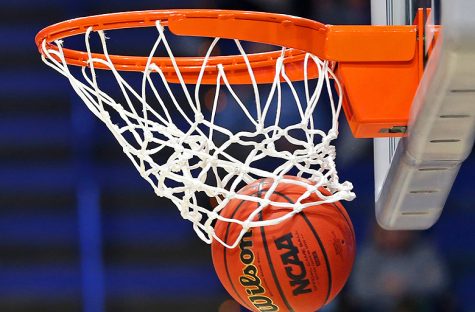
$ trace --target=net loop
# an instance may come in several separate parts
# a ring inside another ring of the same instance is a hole
[[[153,188],[156,195],[170,199],[181,213],[181,217],[192,222],[194,230],[203,241],[210,243],[215,240],[230,248],[235,248],[248,229],[282,223],[301,211],[321,204],[353,199],[352,184],[347,182],[340,183],[335,164],[336,151],[332,143],[338,136],[338,119],[343,100],[335,94],[342,94],[342,88],[329,63],[307,52],[303,60],[304,80],[300,87],[286,75],[285,47],[275,61],[275,75],[272,83],[264,88],[256,83],[256,73],[240,40],[232,40],[242,60],[251,82],[246,90],[231,84],[227,78],[234,74],[221,64],[216,64],[216,84],[214,88],[204,87],[202,81],[212,54],[221,38],[214,38],[207,49],[195,85],[185,84],[186,67],[179,67],[166,36],[167,27],[158,20],[155,25],[157,35],[138,83],[127,82],[125,75],[116,69],[108,51],[107,43],[108,39],[103,31],[95,31],[90,26],[85,33],[84,44],[88,57],[87,66],[75,71],[67,64],[63,49],[63,41],[57,40],[49,49],[45,40],[42,44],[44,62],[67,78],[75,91],[95,116],[108,127],[140,174]],[[226,217],[220,214],[230,201],[252,201],[254,208],[244,220]],[[272,195],[281,183],[297,185],[307,190],[293,203],[276,201]],[[167,53],[179,83],[169,83],[163,69],[152,61],[159,50]],[[240,228],[235,241],[227,242],[216,234],[213,227],[218,220]],[[319,122],[316,110],[324,97],[329,103],[331,127],[328,131],[316,128]],[[239,192],[242,187],[259,179],[268,179],[270,184],[262,196],[247,195]],[[270,206],[287,212],[264,220],[259,218]],[[95,58],[91,40],[96,34],[99,39],[102,58]],[[100,80],[105,70],[97,69],[99,65],[110,70],[109,79]],[[318,69],[318,77],[310,79],[308,73],[311,67]],[[116,85],[115,93],[108,90],[113,79]],[[288,178],[291,175],[307,179],[308,183],[301,180]],[[293,111],[295,117],[289,117],[288,111]],[[211,197],[215,203],[211,206],[208,202]],[[208,100],[204,101],[204,94],[208,94]]]

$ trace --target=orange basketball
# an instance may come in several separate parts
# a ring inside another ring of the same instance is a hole
[[[242,239],[237,247],[233,249],[226,248],[215,239],[212,244],[212,256],[215,269],[220,280],[231,296],[243,306],[253,311],[284,311],[313,312],[331,301],[343,287],[351,271],[355,255],[355,239],[353,227],[349,217],[342,205],[338,203],[326,204],[308,207],[288,220],[276,225],[251,228]],[[256,208],[257,203],[235,199],[231,201],[220,213],[225,217],[243,220]],[[295,202],[305,191],[304,187],[282,182],[277,186],[270,199],[275,202]],[[218,221],[215,225],[215,232],[225,243],[232,244],[239,235],[241,227],[233,223]],[[262,197],[272,184],[270,179],[261,179],[243,188],[238,193]],[[287,213],[289,209],[267,206],[255,220],[273,219]],[[306,202],[317,200],[316,194]]]

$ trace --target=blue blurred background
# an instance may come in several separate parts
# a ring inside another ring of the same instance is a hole
[[[221,1],[201,0],[124,1],[2,0],[0,7],[0,190],[0,311],[222,311],[236,311],[218,280],[212,267],[209,247],[196,237],[189,223],[182,220],[171,202],[158,198],[135,170],[105,126],[95,119],[75,94],[66,80],[41,62],[33,40],[37,31],[51,23],[80,16],[118,11],[169,8],[201,8],[245,9],[292,14],[335,24],[370,24],[370,0]],[[439,222],[431,229],[420,234],[413,246],[429,245],[446,277],[435,294],[442,294],[443,302],[436,305],[406,305],[406,311],[475,311],[475,225],[474,193],[475,187],[475,159],[474,155],[463,165]],[[374,241],[373,161],[371,140],[354,140],[343,122],[338,145],[338,162],[341,179],[353,181],[358,198],[346,206],[354,222],[359,246],[363,252],[379,244]],[[364,310],[364,298],[358,298],[359,281],[350,280],[350,285],[328,311]],[[364,271],[365,262],[360,262],[354,270]]]

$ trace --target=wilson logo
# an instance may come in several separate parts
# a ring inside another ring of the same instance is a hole
[[[244,264],[243,273],[239,279],[240,283],[245,289],[250,301],[259,311],[268,312],[279,311],[279,308],[273,303],[272,299],[264,295],[266,291],[262,285],[261,280],[258,276],[258,270],[254,264],[254,254],[252,250],[253,243],[252,240],[252,230],[249,230],[243,237],[239,245],[240,251],[240,261]]]
[[[289,282],[293,290],[293,295],[296,296],[311,292],[310,283],[307,278],[307,274],[305,266],[303,262],[299,258],[299,251],[297,247],[293,244],[292,237],[293,237],[291,233],[288,233],[279,238],[274,241],[276,246],[278,250],[282,250],[284,253],[281,254],[281,259],[283,264],[285,268],[286,273],[290,280]]]

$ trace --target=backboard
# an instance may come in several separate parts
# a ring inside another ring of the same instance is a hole
[[[374,139],[375,173],[375,193],[376,215],[379,224],[386,229],[425,229],[431,227],[438,219],[462,163],[468,156],[473,148],[475,124],[475,30],[475,19],[471,18],[469,12],[475,11],[475,3],[471,0],[385,0],[371,0],[372,24],[408,24],[412,22],[418,8],[425,8],[424,15],[426,22],[424,43],[426,52],[424,73],[412,104],[407,137],[401,139],[395,138]],[[435,25],[442,25],[439,37],[435,45],[433,43]],[[431,54],[426,53],[432,48]]]

